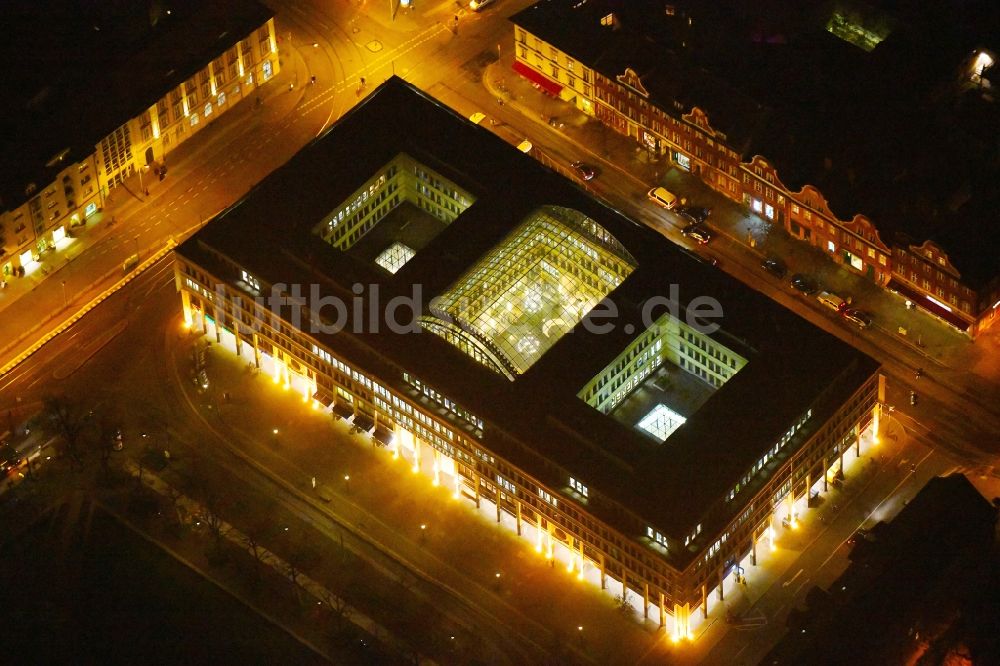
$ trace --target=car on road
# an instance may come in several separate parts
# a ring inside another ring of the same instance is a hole
[[[769,257],[764,259],[761,265],[762,269],[780,279],[786,277],[787,269],[782,261],[773,257]]]
[[[678,212],[688,216],[696,222],[704,223],[711,214],[712,210],[710,207],[688,206],[683,206],[678,209]]]
[[[528,155],[533,149],[533,144],[527,139],[525,139],[517,146],[518,150]]]
[[[678,196],[661,186],[652,188],[646,195],[655,204],[669,210],[674,208],[678,200]]]
[[[814,294],[818,289],[816,282],[810,278],[802,274],[796,274],[791,277],[790,283],[792,287],[803,294],[808,295]]]
[[[871,315],[857,308],[845,308],[842,313],[846,320],[862,329],[868,328],[872,323]]]
[[[847,306],[846,300],[838,295],[825,290],[819,292],[816,296],[817,300],[823,305],[841,314]]]
[[[865,541],[869,540],[869,533],[867,529],[859,528],[856,532],[851,535],[847,540],[847,544],[852,546],[856,544],[861,541]]]
[[[469,3],[469,8],[473,11],[477,12],[492,4],[494,4],[495,0],[471,0]]]
[[[580,161],[574,161],[570,166],[576,172],[579,177],[585,181],[590,181],[597,175],[594,167]]]
[[[701,244],[706,244],[711,240],[712,236],[711,232],[701,224],[696,222],[689,225],[682,230],[682,234],[687,237],[692,238]]]

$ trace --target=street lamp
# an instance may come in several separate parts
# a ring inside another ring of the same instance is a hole
[[[346,484],[347,492],[350,493],[350,475],[344,475],[344,479]]]

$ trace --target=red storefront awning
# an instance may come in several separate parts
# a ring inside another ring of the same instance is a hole
[[[557,97],[564,86],[551,80],[539,72],[519,61],[515,60],[512,67],[514,71],[540,87],[546,92]]]
[[[925,295],[920,293],[912,287],[893,278],[886,287],[891,291],[895,291],[918,306],[964,332],[968,329],[971,324],[963,319],[956,313],[931,300]]]

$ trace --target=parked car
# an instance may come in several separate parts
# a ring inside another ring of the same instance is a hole
[[[678,212],[686,215],[692,218],[694,221],[704,223],[711,214],[712,210],[710,207],[684,206],[678,209]]]
[[[469,7],[472,11],[476,11],[477,12],[494,3],[496,0],[470,0]]]
[[[596,172],[595,168],[580,161],[575,161],[570,165],[576,172],[579,177],[585,181],[590,181],[596,176]]]
[[[785,277],[787,270],[785,265],[778,258],[768,257],[762,262],[761,267],[769,273],[780,279]]]
[[[852,323],[862,329],[864,329],[870,326],[872,322],[870,315],[860,309],[852,308],[845,308],[842,313],[846,320]]]
[[[679,199],[675,194],[661,186],[652,188],[647,194],[648,198],[657,205],[667,209],[673,209]]]
[[[711,240],[712,236],[710,231],[699,223],[696,222],[684,228],[682,232],[684,236],[691,238],[702,244],[706,244]]]
[[[816,282],[807,276],[800,274],[796,274],[792,276],[790,283],[793,288],[806,295],[814,294],[818,289]]]
[[[847,301],[838,295],[828,291],[820,291],[816,296],[817,300],[823,305],[837,312],[842,312],[847,306]]]

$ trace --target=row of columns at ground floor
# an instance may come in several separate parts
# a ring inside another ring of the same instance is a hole
[[[583,580],[588,566],[599,574],[598,582],[602,590],[609,589],[606,556],[600,551],[595,560],[585,554],[585,541],[565,532],[531,507],[526,508],[517,496],[502,490],[492,479],[488,480],[474,468],[468,467],[423,441],[408,430],[397,425],[388,448],[394,459],[404,458],[415,472],[429,472],[434,486],[450,487],[455,498],[465,495],[481,510],[484,501],[489,502],[492,494],[496,523],[502,524],[505,513],[513,520],[512,530],[521,538],[529,528],[534,531],[534,549],[555,565],[557,547],[564,550],[567,570]],[[315,388],[315,380],[292,371],[281,358],[282,352],[276,349],[273,356],[260,351],[256,333],[246,336],[252,341],[248,344],[237,331],[231,332],[220,326],[198,308],[191,308],[188,293],[182,290],[186,325],[214,337],[218,343],[240,355],[252,355],[254,366],[271,373],[277,382],[295,386],[307,398]],[[842,443],[835,455],[825,455],[822,460],[822,472],[813,476],[813,472],[806,472],[803,496],[796,498],[794,482],[787,494],[769,515],[765,523],[752,530],[748,553],[739,560],[749,557],[751,566],[758,566],[759,544],[767,540],[772,551],[775,547],[776,522],[790,529],[797,527],[796,503],[804,498],[807,504],[814,490],[828,491],[830,483],[843,475],[846,448]],[[644,619],[649,619],[651,607],[657,615],[660,627],[666,627],[669,607],[674,619],[672,638],[690,638],[692,629],[691,601],[681,603],[654,589],[651,594],[649,583],[622,565],[620,585],[622,599],[627,601],[640,584]],[[713,576],[714,588],[706,582],[699,585],[701,616],[707,618],[713,588],[719,601],[724,601],[724,584],[730,571],[721,566]],[[861,456],[862,434],[859,424],[853,447],[856,459]],[[876,406],[873,413],[872,433],[877,433],[879,425],[879,410]],[[492,489],[485,496],[481,489],[488,483]]]

